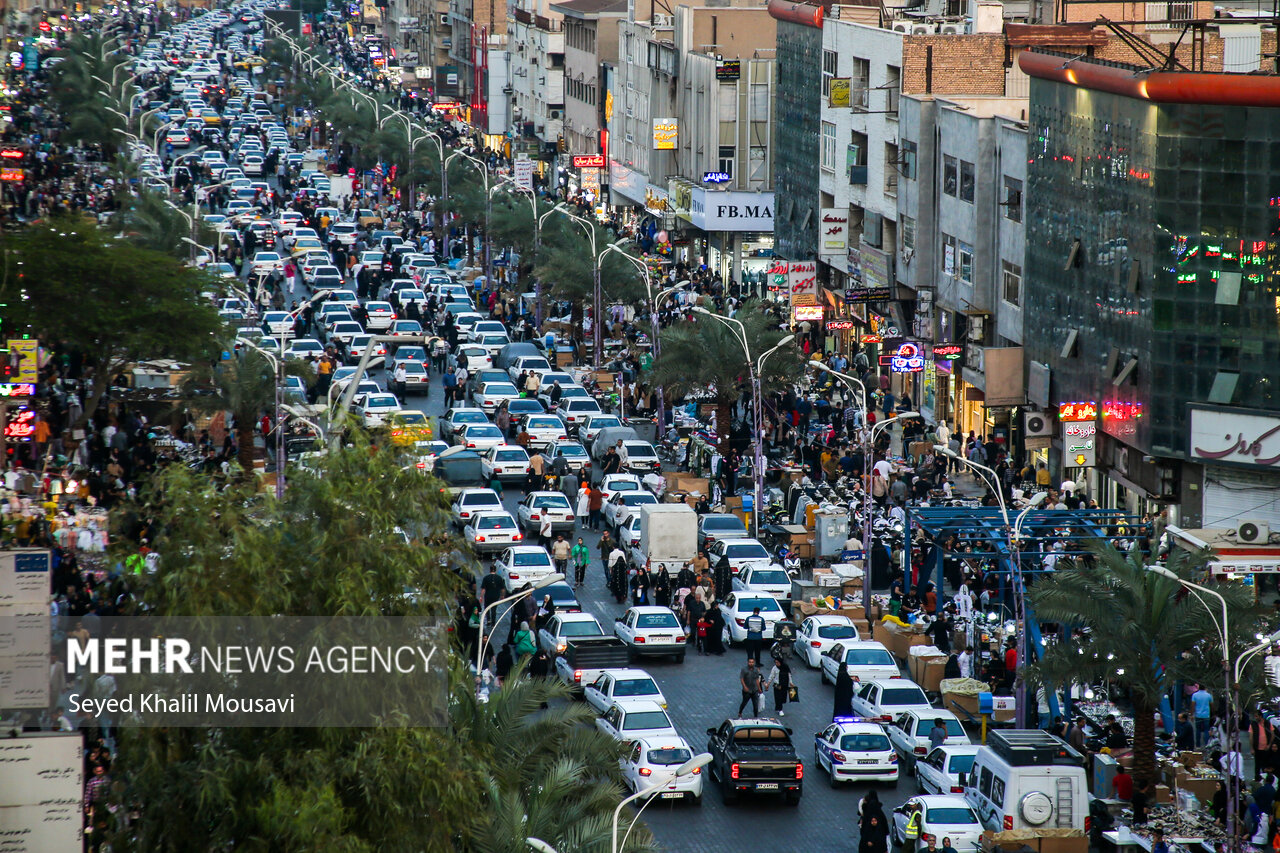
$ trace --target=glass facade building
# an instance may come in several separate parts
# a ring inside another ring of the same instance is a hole
[[[1050,404],[1085,401],[1099,405],[1099,431],[1147,454],[1185,457],[1189,402],[1280,411],[1280,107],[1240,103],[1250,97],[1264,102],[1280,93],[1280,81],[1270,79],[1271,95],[1242,96],[1234,89],[1246,75],[1145,73],[1130,66],[1040,54],[1040,75],[1023,61],[1031,76],[1028,139],[1024,337],[1027,358],[1050,366]],[[1171,100],[1175,84],[1189,84]]]
[[[822,29],[780,18],[777,24],[777,66],[775,184],[775,252],[782,257],[794,260],[810,260],[817,253],[819,218],[817,207],[819,194],[821,101],[822,91]]]

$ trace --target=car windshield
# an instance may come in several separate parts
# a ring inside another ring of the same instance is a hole
[[[867,648],[862,649],[854,648],[846,651],[845,660],[846,664],[860,666],[892,666],[896,665],[893,658],[888,651],[883,649]],[[902,703],[889,703],[893,704],[904,704]]]
[[[589,411],[596,412],[600,411],[598,404],[593,400],[589,399],[583,400],[579,399],[569,401],[568,408],[571,411]]]
[[[944,719],[944,723],[946,728],[948,737],[965,737],[966,734],[958,719]],[[921,729],[921,734],[926,734],[928,730],[932,730],[934,723],[925,715]]]
[[[394,407],[398,405],[395,397],[391,395],[371,395],[366,402],[366,407]]]
[[[840,741],[840,748],[849,751],[874,752],[881,752],[890,750],[890,744],[888,738],[882,734],[866,733],[868,734],[848,734],[843,736]]]
[[[892,688],[886,688],[881,692],[880,705],[893,706],[920,705],[926,706],[930,704],[922,690],[917,687],[896,687]],[[887,653],[880,650],[872,650],[884,655],[884,659],[892,664],[893,660]]]
[[[502,432],[497,427],[490,425],[475,425],[468,428],[466,432],[467,438],[484,437],[502,437]]]
[[[593,416],[590,421],[589,428],[594,429],[599,429],[611,427],[620,427],[621,423],[618,418],[611,416]]]
[[[632,480],[619,480],[608,483],[607,489],[613,492],[626,492],[639,490],[640,486]]]
[[[751,573],[751,579],[753,583],[784,584],[789,583],[789,577],[785,571],[772,569],[766,570],[757,570]]]
[[[489,420],[483,412],[456,412],[452,419],[455,424],[485,424]]]
[[[578,445],[563,445],[557,447],[556,454],[567,458],[577,458],[586,456],[585,449]]]
[[[518,393],[513,385],[508,383],[489,383],[484,386],[484,394],[504,394],[515,395]]]
[[[689,749],[671,747],[673,748],[652,749],[647,754],[647,760],[649,764],[659,766],[678,766],[689,760],[692,756]]]
[[[513,564],[520,567],[541,566],[551,567],[551,562],[549,556],[544,553],[526,552],[518,552],[513,557]]]
[[[926,819],[929,823],[943,825],[974,824],[979,823],[975,814],[970,808],[956,807],[946,807],[942,808],[928,808]]]
[[[654,613],[650,614],[640,614],[637,620],[636,628],[678,628],[679,624],[674,615],[670,613]]]
[[[745,526],[737,518],[731,517],[725,518],[705,518],[703,523],[704,529],[716,531],[731,530],[736,530],[745,531]]]
[[[527,461],[529,456],[522,450],[501,450],[496,452],[495,457],[496,461],[508,462]]]
[[[564,425],[558,418],[548,417],[530,418],[528,424],[528,429],[549,429],[562,430]]]
[[[645,443],[625,443],[624,446],[629,456],[653,456],[655,454],[651,446]]]
[[[461,503],[468,508],[473,508],[487,506],[501,507],[501,501],[496,495],[482,492],[465,496]]]
[[[852,626],[844,625],[823,625],[818,628],[817,634],[820,638],[836,640],[841,639],[853,639],[857,637],[856,629]]]
[[[529,399],[511,400],[508,404],[508,412],[513,413],[518,413],[539,412],[543,411],[543,407],[541,403],[535,400]]]
[[[771,598],[740,598],[738,601],[738,608],[740,612],[749,613],[755,608],[759,608],[762,613],[780,613],[781,609],[775,599]]]
[[[659,691],[652,679],[646,678],[636,678],[638,679],[620,680],[615,683],[613,694],[616,697],[630,697],[659,695]]]
[[[764,742],[780,744],[789,742],[789,738],[785,729],[778,727],[751,727],[737,729],[734,733],[734,741],[740,743],[760,743]]]
[[[602,632],[597,623],[593,620],[562,623],[560,632],[560,636],[573,637],[601,636]]]
[[[487,530],[512,529],[516,526],[510,518],[495,515],[493,516],[482,516],[476,522],[475,528]]]
[[[648,729],[671,728],[671,723],[665,712],[658,710],[653,711],[639,711],[628,713],[624,721],[624,730],[631,731]]]
[[[539,508],[549,507],[556,508],[570,508],[569,500],[564,495],[556,494],[554,495],[545,495],[534,498],[533,502],[533,506]]]
[[[743,544],[731,544],[726,547],[726,552],[729,557],[734,558],[749,559],[768,558],[768,552],[763,546],[757,543],[745,543]]]
[[[650,504],[657,503],[656,497],[651,494],[643,493],[630,493],[622,496],[622,503],[627,506],[635,506],[643,504]]]
[[[419,412],[413,412],[411,413],[402,413],[395,418],[395,423],[406,424],[425,424],[427,420],[426,416]]]
[[[975,760],[976,755],[952,755],[948,763],[948,772],[957,775],[963,773],[967,774],[971,771]]]

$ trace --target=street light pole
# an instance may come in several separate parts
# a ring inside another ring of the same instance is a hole
[[[283,356],[277,357],[250,340],[244,342],[265,357],[271,362],[275,375],[274,427],[276,434],[276,469],[275,492],[277,499],[283,499],[285,488],[285,467],[284,432],[282,419],[284,372]],[[282,354],[288,336],[287,332],[281,338]]]
[[[528,589],[523,590],[498,600],[484,608],[480,616],[480,622],[481,638],[477,645],[476,670],[478,676],[482,670],[482,663],[485,649],[488,644],[488,639],[486,618],[489,612],[500,605],[509,602],[513,603],[532,594],[536,591],[564,580],[566,575],[560,573],[553,573],[543,578]],[[501,621],[502,616],[495,620],[495,624]]]
[[[677,778],[699,772],[704,767],[713,761],[713,756],[709,753],[701,753],[693,757],[678,767],[669,775],[664,774],[663,778],[625,798],[620,802],[613,814],[611,836],[611,852],[617,853],[624,848],[626,839],[638,821],[639,813],[632,821],[621,846],[618,839],[618,824],[620,814],[624,807],[630,803],[655,793]]]
[[[1018,634],[1018,644],[1015,694],[1016,702],[1017,728],[1022,729],[1027,728],[1027,697],[1024,662],[1030,660],[1031,647],[1028,635],[1025,608],[1025,580],[1021,563],[1021,527],[1028,514],[1042,504],[1047,497],[1047,492],[1039,492],[1032,497],[1028,504],[1017,517],[1010,535],[1011,554],[1013,561],[1012,582],[1014,586],[1015,612]]]

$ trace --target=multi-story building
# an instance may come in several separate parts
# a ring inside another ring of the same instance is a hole
[[[456,96],[474,112],[480,110],[487,112],[489,102],[495,97],[506,97],[500,92],[491,92],[488,83],[488,67],[501,59],[496,53],[504,50],[506,45],[507,23],[506,7],[497,0],[449,0],[449,35],[448,64],[456,68]]]
[[[429,68],[431,90],[438,101],[457,97],[459,93],[459,74],[456,60],[452,58],[453,41],[452,20],[450,13],[450,0],[432,0],[427,5],[432,9],[429,33],[429,52],[421,58],[420,64]]]
[[[1280,263],[1276,209],[1280,188],[1280,80],[1274,76],[1160,71],[1050,52],[1028,52],[1019,61],[1031,77],[1029,118],[1032,137],[1027,168],[1024,333],[1032,402],[1067,422],[1051,417],[1054,471],[1084,482],[1100,503],[1138,511],[1168,504],[1172,521],[1187,527],[1234,527],[1249,519],[1280,525],[1280,390],[1276,382],[1280,336],[1275,319]]]
[[[562,130],[567,152],[571,155],[607,154],[607,133],[602,136],[605,125],[604,110],[607,91],[604,78],[604,65],[616,66],[618,59],[618,25],[627,15],[628,0],[570,0],[553,6],[563,17],[565,51],[564,56],[564,112]]]
[[[542,149],[547,154],[554,152],[560,137],[564,115],[565,87],[564,81],[565,47],[562,13],[546,0],[518,0],[510,10],[509,31],[509,50],[511,67],[510,92],[511,113],[515,134],[539,141]]]
[[[774,20],[759,6],[676,6],[671,17],[655,15],[653,22],[622,21],[619,26],[619,62],[612,92],[609,154],[614,204],[640,206],[654,218],[653,227],[674,232],[678,259],[710,265],[725,277],[738,279],[754,265],[763,267],[772,248],[773,212],[772,126],[776,77]]]

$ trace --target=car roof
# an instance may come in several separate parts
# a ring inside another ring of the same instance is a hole
[[[607,674],[616,679],[638,678],[643,677],[652,679],[652,675],[645,670],[634,668],[622,668],[618,669],[606,669],[599,671],[602,675]]]
[[[628,609],[639,614],[645,614],[668,613],[674,615],[674,612],[669,607],[654,605],[636,605]]]
[[[838,719],[833,722],[842,733],[848,734],[852,733],[877,734],[885,734],[885,730],[881,724],[865,720],[849,721],[848,720],[842,721]]]
[[[732,718],[727,721],[731,726],[770,726],[780,728],[785,728],[778,718]]]
[[[625,712],[644,711],[654,711],[652,710],[664,711],[660,703],[652,699],[640,697],[624,697],[614,700],[613,705],[622,708]]]
[[[830,625],[844,625],[853,626],[852,620],[848,617],[832,614],[815,614],[804,618],[814,620],[815,624]]]
[[[460,499],[463,497],[478,494],[488,494],[498,498],[497,494],[493,489],[476,487],[477,488],[466,488],[459,490],[456,496],[456,499]]]
[[[910,715],[930,721],[937,718],[948,719],[959,721],[959,719],[955,713],[949,710],[943,709],[937,709],[930,711],[925,711],[921,709],[911,709],[903,712],[903,715]]]
[[[970,804],[964,796],[951,794],[921,794],[909,799],[922,801],[926,808],[945,808],[958,807],[971,808]]]
[[[507,550],[523,553],[531,553],[535,552],[549,556],[550,556],[544,547],[537,545],[527,545],[513,545]]]
[[[633,743],[639,743],[642,747],[642,753],[652,749],[679,748],[684,748],[692,751],[692,747],[686,739],[678,735],[674,736],[669,735],[665,736],[655,736],[648,738],[638,738],[634,739]]]

